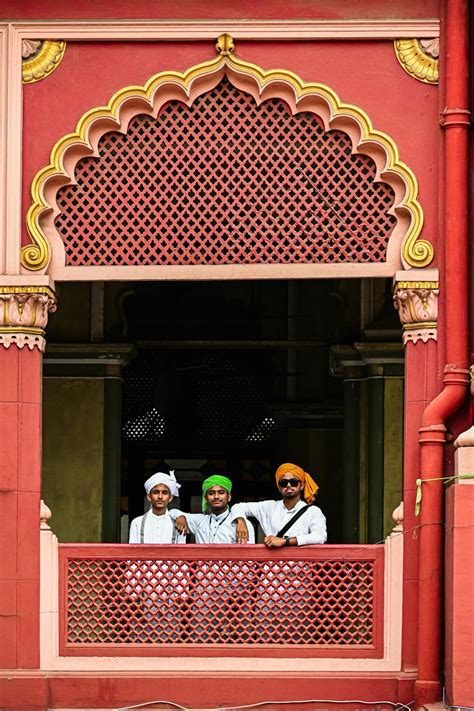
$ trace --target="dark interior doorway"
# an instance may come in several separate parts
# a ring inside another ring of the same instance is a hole
[[[124,371],[122,447],[123,457],[123,492],[130,518],[143,513],[143,480],[163,465],[174,469],[182,485],[179,505],[186,510],[198,510],[201,479],[213,473],[227,473],[234,481],[234,500],[275,498],[274,471],[282,461],[295,461],[313,474],[321,487],[317,502],[328,518],[330,540],[340,540],[343,413],[343,396],[341,380],[332,376],[329,369],[329,351],[331,344],[354,338],[359,324],[351,325],[352,299],[338,290],[335,281],[221,282],[139,283],[128,289],[122,304],[127,341],[135,343],[137,356]]]

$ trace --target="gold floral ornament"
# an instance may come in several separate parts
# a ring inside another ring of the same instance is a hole
[[[218,37],[216,45],[216,49],[218,53],[222,56],[227,56],[233,53],[235,46],[233,39],[230,35],[224,33]]]
[[[409,75],[422,82],[430,84],[438,84],[439,78],[439,38],[432,39],[411,39],[395,40],[394,46],[397,58],[401,66]]]
[[[100,131],[93,130],[100,126],[106,131],[117,130],[124,132],[134,110],[152,115],[166,87],[172,86],[174,95],[181,94],[183,99],[189,106],[200,93],[200,86],[225,76],[236,86],[253,87],[253,92],[262,100],[269,96],[279,95],[282,91],[293,112],[312,110],[316,105],[327,130],[335,130],[342,125],[345,131],[350,123],[355,150],[372,156],[375,151],[378,175],[388,183],[394,182],[400,199],[395,211],[404,213],[408,219],[406,229],[400,248],[400,260],[404,268],[428,266],[433,260],[434,250],[430,242],[419,238],[423,225],[423,211],[418,199],[418,184],[415,176],[408,166],[400,160],[396,144],[391,137],[373,128],[369,116],[359,107],[343,103],[331,88],[319,83],[306,83],[289,70],[266,70],[236,56],[234,42],[230,34],[219,35],[216,46],[217,56],[183,72],[165,71],[151,77],[144,86],[128,86],[115,93],[107,105],[93,108],[86,112],[79,121],[74,133],[63,136],[52,149],[50,163],[37,173],[31,187],[32,202],[26,218],[27,228],[32,242],[22,248],[21,265],[28,271],[47,269],[51,256],[51,249],[44,227],[48,219],[50,231],[55,209],[51,195],[59,184],[64,185],[74,181],[75,157],[94,155]]]
[[[63,58],[66,46],[66,41],[36,40],[23,40],[22,45],[22,78],[24,83],[33,83],[45,78],[49,75],[56,69]]]

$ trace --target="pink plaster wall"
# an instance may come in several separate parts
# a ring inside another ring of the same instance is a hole
[[[44,19],[139,18],[156,18],[159,9],[159,16],[163,18],[179,19],[212,18],[248,18],[279,19],[287,17],[340,19],[353,18],[363,19],[370,18],[386,18],[388,13],[391,18],[428,18],[437,17],[439,12],[439,0],[393,0],[388,7],[387,0],[338,0],[319,0],[315,2],[308,0],[268,0],[259,3],[254,0],[223,1],[211,3],[207,0],[161,0],[158,7],[155,0],[96,0],[92,3],[88,0],[76,0],[73,4],[68,0],[56,0],[52,2],[39,2],[35,0],[3,0],[0,9],[0,18]]]
[[[474,648],[474,480],[467,480],[461,483],[456,483],[447,490],[446,499],[446,634],[445,668],[447,699],[447,705],[474,708],[474,675],[473,670]],[[474,454],[471,463],[474,465]]]

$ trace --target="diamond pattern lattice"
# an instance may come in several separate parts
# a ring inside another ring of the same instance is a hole
[[[327,648],[367,650],[374,647],[377,622],[377,577],[384,557],[367,555],[367,559],[339,559],[331,557],[319,560],[305,558],[259,559],[252,556],[248,559],[188,556],[186,552],[195,547],[180,548],[178,552],[161,560],[153,559],[94,558],[70,556],[66,559],[64,597],[67,614],[64,629],[63,649],[78,646],[92,652],[102,645],[132,646],[131,653],[136,653],[136,645],[163,645],[198,646],[241,645],[278,647],[303,645],[305,649]],[[156,555],[149,547],[144,556]]]
[[[157,119],[141,115],[133,119],[126,134],[111,131],[100,140],[99,156],[82,159],[76,167],[76,183],[59,190],[57,201],[60,213],[54,222],[65,244],[66,265],[173,265],[346,262],[384,262],[388,240],[397,218],[388,213],[394,202],[393,190],[386,184],[374,182],[375,166],[370,157],[352,154],[351,139],[341,131],[325,132],[318,117],[308,112],[292,116],[283,100],[271,99],[258,106],[252,97],[223,81],[216,89],[196,99],[190,108],[174,100],[165,105]]]

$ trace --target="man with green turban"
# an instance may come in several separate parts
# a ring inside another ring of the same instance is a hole
[[[205,479],[202,484],[202,514],[184,513],[176,509],[170,510],[170,514],[175,520],[175,526],[179,533],[188,534],[193,533],[197,544],[223,544],[236,543],[236,528],[231,523],[231,512],[229,506],[231,500],[232,482],[228,477],[221,475],[214,475]],[[249,534],[248,543],[255,543],[254,528],[245,520]]]

